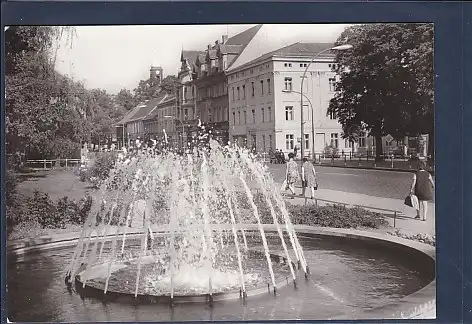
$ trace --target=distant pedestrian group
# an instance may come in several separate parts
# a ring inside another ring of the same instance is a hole
[[[285,191],[288,189],[292,194],[291,199],[294,199],[295,193],[294,185],[300,178],[302,182],[302,192],[299,196],[305,197],[307,187],[311,189],[311,199],[314,199],[315,192],[318,188],[318,184],[316,175],[316,171],[313,164],[309,162],[307,158],[303,158],[303,163],[301,168],[301,172],[299,172],[298,165],[294,160],[295,155],[292,153],[288,154],[289,159],[286,165],[286,171],[284,184],[282,189]]]

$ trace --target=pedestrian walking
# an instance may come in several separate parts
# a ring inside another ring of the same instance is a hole
[[[425,222],[427,218],[427,214],[428,202],[433,200],[433,188],[435,187],[433,178],[429,172],[425,170],[426,166],[426,162],[420,159],[418,167],[418,171],[413,175],[413,179],[411,187],[410,194],[414,194],[418,198],[419,204],[419,208],[416,215],[415,219],[421,219]]]
[[[316,176],[316,172],[313,164],[309,162],[307,158],[303,158],[303,162],[301,170],[302,170],[301,174],[302,180],[302,192],[301,196],[305,198],[306,188],[310,188],[311,190],[311,199],[314,199],[314,194],[316,189],[317,190],[318,189],[318,185]]]
[[[298,165],[297,164],[294,160],[294,156],[293,152],[288,154],[289,160],[286,165],[286,177],[285,175],[286,186],[285,191],[287,188],[291,191],[292,195],[291,199],[294,199],[295,192],[294,188],[294,184],[298,181],[299,177]]]

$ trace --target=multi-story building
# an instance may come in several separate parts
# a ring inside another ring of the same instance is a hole
[[[156,97],[141,103],[125,115],[122,120],[116,124],[116,134],[119,147],[132,144],[138,139],[143,140],[153,139],[164,140],[164,132],[169,135],[167,138],[170,143],[179,143],[178,139],[179,135],[176,131],[176,126],[173,120],[176,104],[176,96],[168,94],[164,92],[160,92]],[[153,85],[159,85],[163,77],[163,70],[159,67],[152,66],[150,69],[150,80]]]
[[[336,75],[332,70],[334,62],[334,55],[328,52],[320,56],[308,66],[314,55],[332,46],[332,44],[296,43],[265,54],[226,72],[228,77],[230,133],[231,140],[260,152],[267,152],[272,149],[281,149],[285,152],[293,152],[296,146],[304,145],[306,157],[311,155],[313,142],[312,119],[314,120],[315,146],[315,153],[323,152],[331,147],[338,150],[348,152],[353,150],[355,144],[347,140],[342,139],[342,128],[334,115],[328,115],[327,110],[330,99],[334,96],[335,90]],[[300,129],[301,117],[300,99],[301,83],[302,77],[308,65],[303,87],[304,101],[304,135],[301,139]]]
[[[244,51],[246,47],[251,41],[259,30],[262,25],[257,25],[238,34],[229,38],[225,35],[213,44],[208,45],[206,50],[201,52],[197,51],[182,52],[181,58],[182,66],[179,75],[183,85],[179,94],[179,99],[182,104],[177,113],[180,119],[187,119],[189,131],[194,133],[197,131],[195,127],[199,120],[207,130],[211,131],[212,136],[220,142],[226,144],[229,139],[228,100],[227,81],[225,72],[231,65]],[[183,104],[187,100],[188,105]],[[191,75],[188,73],[191,68]],[[187,115],[184,113],[187,108]]]
[[[175,124],[174,117],[174,113],[176,109],[176,98],[174,95],[170,95],[166,93],[163,93],[155,99],[154,108],[142,119],[145,136],[144,140],[155,139],[161,142],[167,139],[168,143],[174,146],[176,145],[180,145],[182,133],[178,129],[178,125]]]

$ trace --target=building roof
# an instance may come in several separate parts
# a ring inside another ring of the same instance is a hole
[[[310,31],[310,27],[306,27],[306,34],[300,33],[299,35],[296,31],[288,29],[286,25],[263,24],[241,53],[228,68],[227,73],[258,58],[266,54],[294,44],[295,43],[304,39],[316,39],[315,36],[307,36]],[[313,29],[313,33],[316,34],[316,29]],[[309,41],[314,43],[317,41]]]
[[[217,43],[205,51],[197,54],[193,63],[191,64],[199,65],[205,62],[207,57],[211,59],[215,58],[219,50],[223,54],[231,54],[238,55],[243,52],[246,47],[257,33],[263,25],[259,24],[231,37],[223,44]],[[228,62],[229,67],[234,61],[234,57],[233,60]]]
[[[201,54],[205,54],[205,52],[203,51],[197,51],[191,50],[185,51],[187,50],[182,50],[181,55],[181,62],[184,60],[188,60],[189,64],[194,64],[197,57]]]
[[[162,98],[162,100],[161,101],[157,103],[156,107],[147,114],[142,120],[145,121],[150,120],[156,117],[160,108],[166,104],[172,102],[176,100],[176,99],[175,95],[170,95],[166,94],[166,96]]]
[[[218,44],[218,46],[217,51],[218,51],[222,54],[239,54],[242,50],[243,46],[241,45],[232,45]]]
[[[263,25],[259,24],[246,30],[234,36],[233,36],[226,41],[224,45],[243,45],[243,47],[247,46]]]
[[[131,110],[121,121],[116,124],[121,125],[136,121],[142,120],[144,119],[155,111],[159,104],[167,99],[171,96],[164,92],[162,92],[155,98],[146,101],[140,104]]]
[[[238,66],[238,68],[242,68],[249,65],[254,64],[265,61],[267,59],[273,57],[302,57],[300,58],[308,57],[310,58],[317,54],[330,48],[334,46],[332,43],[302,43],[298,42],[293,44],[292,44],[262,55],[252,60]],[[320,55],[320,58],[332,58],[334,55],[330,50]],[[236,68],[231,69],[234,71]]]
[[[122,125],[128,123],[129,120],[133,118],[133,117],[141,108],[145,106],[144,104],[140,104],[132,109],[126,114],[125,115],[116,125]]]

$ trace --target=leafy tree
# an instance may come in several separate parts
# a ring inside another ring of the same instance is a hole
[[[137,104],[156,97],[163,91],[169,94],[175,94],[179,84],[178,78],[173,75],[169,75],[161,80],[160,85],[154,85],[151,81],[151,79],[143,80],[140,81],[138,87],[134,90],[135,94],[134,103]]]
[[[335,53],[336,66],[334,70],[340,76],[336,94],[329,104],[328,114],[334,113],[343,127],[343,138],[355,139],[364,130],[376,138],[376,159],[380,159],[382,152],[382,144],[381,137],[390,134],[398,140],[406,135],[413,136],[426,133],[433,135],[434,120],[433,27],[429,24],[369,24],[348,27],[341,35],[336,43],[338,46],[346,41],[354,47],[349,51],[339,51]]]
[[[164,78],[163,79],[160,86],[160,89],[168,94],[175,94],[176,90],[179,86],[179,81],[177,77],[173,75],[169,75]]]
[[[121,89],[119,93],[115,96],[114,100],[117,105],[121,107],[125,110],[128,111],[132,109],[138,104],[133,94],[132,94],[130,90],[126,89]]]
[[[6,143],[7,153],[25,152],[32,156],[47,158],[70,157],[81,147],[81,141],[92,138],[105,138],[113,129],[112,124],[124,114],[124,108],[115,104],[111,95],[100,89],[87,90],[83,84],[60,74],[55,71],[55,54],[57,50],[57,45],[64,35],[70,38],[74,35],[74,29],[45,26],[15,26],[9,28],[5,33],[5,65],[6,107],[5,111],[6,123]]]

